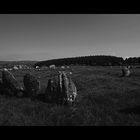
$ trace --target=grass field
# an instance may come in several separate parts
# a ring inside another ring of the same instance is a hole
[[[75,104],[71,107],[61,106],[49,104],[38,100],[33,101],[28,98],[21,98],[11,97],[7,98],[1,95],[0,96],[0,125],[4,125],[37,126],[41,125],[50,126],[63,126],[67,125],[78,126],[84,126],[88,125],[95,126],[93,125],[99,126],[112,125],[114,126],[119,125],[140,125],[140,69],[136,68],[131,70],[132,73],[130,77],[121,77],[121,69],[118,67],[104,67],[100,66],[96,67],[92,66],[73,66],[67,70],[73,71],[72,78],[76,85],[78,90],[78,95],[76,99]],[[11,71],[18,80],[22,84],[23,77],[26,73],[30,72],[37,77],[41,82],[42,93],[47,85],[48,79],[52,74],[54,70],[47,69],[49,70],[36,71],[36,70],[26,70]]]

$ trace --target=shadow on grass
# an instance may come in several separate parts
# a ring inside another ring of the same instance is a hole
[[[126,78],[132,77],[132,75],[126,76],[122,75],[118,75],[118,77],[125,77],[123,78],[128,77]]]
[[[125,114],[129,114],[134,113],[132,114],[140,115],[140,105],[134,107],[128,108],[127,108],[119,110],[119,113]]]

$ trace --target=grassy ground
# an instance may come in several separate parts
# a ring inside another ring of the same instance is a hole
[[[39,101],[40,100],[33,101],[27,98],[18,99],[15,97],[6,98],[1,95],[0,98],[0,125],[18,125],[22,126],[26,125],[31,126],[45,125],[49,126],[76,125],[80,126],[93,125],[102,125],[100,126],[109,125],[140,125],[140,69],[136,68],[131,70],[132,73],[130,77],[121,77],[121,71],[119,67],[112,67],[114,68],[106,67],[78,66],[74,66],[68,70],[73,72],[72,78],[76,85],[78,90],[78,95],[76,99],[75,104],[71,107],[69,107],[54,105]],[[34,75],[41,81],[41,86],[43,90],[46,87],[48,78],[52,75],[53,71],[48,69],[48,70],[39,71],[31,70],[22,71],[22,70],[12,72],[18,80],[23,85],[22,81],[24,74],[30,72]]]

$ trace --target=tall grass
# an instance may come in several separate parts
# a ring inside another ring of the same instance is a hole
[[[55,105],[46,103],[39,100],[34,101],[27,98],[23,98],[19,99],[14,97],[7,98],[1,95],[0,98],[0,125],[9,125],[32,126],[37,126],[41,125],[50,126],[64,126],[68,125],[71,126],[75,126],[98,125],[96,126],[115,125],[140,125],[140,92],[139,94],[140,88],[140,70],[134,68],[130,77],[121,77],[121,71],[119,67],[112,67],[114,68],[106,67],[79,66],[73,66],[71,69],[73,72],[72,78],[76,85],[78,90],[78,95],[76,99],[75,104],[71,107]],[[47,82],[52,72],[51,70],[42,71],[38,71],[32,70],[32,74],[36,76],[40,76],[39,80],[41,81],[41,85],[44,89],[47,85]],[[29,71],[22,71],[12,72],[22,85],[22,79],[25,73]]]

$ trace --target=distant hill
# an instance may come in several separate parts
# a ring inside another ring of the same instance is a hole
[[[0,61],[0,66],[3,67],[10,67],[16,65],[25,65],[32,66],[39,61]]]
[[[27,60],[25,61],[0,61],[0,64],[10,63],[17,64],[24,64],[35,63],[39,61],[34,61],[28,60],[30,61]]]
[[[67,58],[53,59],[44,61],[40,61],[34,64],[34,68],[36,66],[48,66],[54,64],[57,66],[66,65],[88,65],[95,66],[100,65],[104,66],[113,65],[119,65],[123,63],[124,63],[124,59],[121,57],[112,56],[104,55],[97,55],[93,56],[83,56],[77,57]]]
[[[96,55],[92,56],[81,56],[77,57],[65,58],[54,59],[42,61],[24,61],[0,61],[0,66],[3,67],[7,67],[15,65],[22,65],[35,66],[48,66],[54,64],[57,66],[68,65],[82,65],[99,66],[114,66],[123,64],[126,65],[140,65],[140,57],[131,57],[124,59],[121,57],[114,56],[108,55]]]

